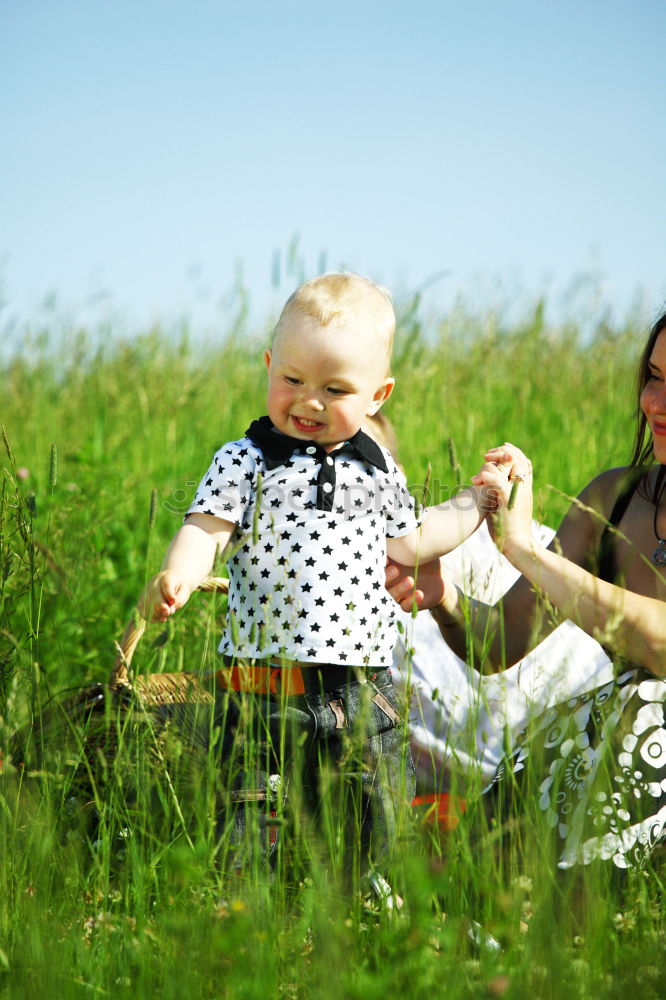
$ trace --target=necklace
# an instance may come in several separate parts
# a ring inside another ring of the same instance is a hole
[[[657,538],[658,544],[651,554],[651,560],[655,565],[660,567],[666,565],[666,539],[660,538],[657,529],[657,524],[658,504],[655,504],[655,508],[653,524],[655,536]]]

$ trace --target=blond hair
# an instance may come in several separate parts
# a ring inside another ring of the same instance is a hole
[[[305,282],[287,300],[275,328],[274,345],[286,328],[295,312],[312,318],[323,327],[335,321],[344,321],[361,326],[373,335],[386,351],[387,371],[389,367],[396,322],[391,296],[386,289],[363,276],[346,272],[331,272]]]

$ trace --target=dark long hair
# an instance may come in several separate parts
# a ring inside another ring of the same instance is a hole
[[[641,408],[640,401],[641,395],[650,377],[649,361],[656,342],[659,336],[666,328],[666,311],[655,322],[651,330],[640,360],[637,375],[637,423],[633,454],[630,463],[631,467],[637,467],[651,464],[653,448],[652,438],[648,428],[646,417]],[[666,487],[666,466],[662,464],[657,475],[654,490],[644,495],[654,503],[658,504]]]

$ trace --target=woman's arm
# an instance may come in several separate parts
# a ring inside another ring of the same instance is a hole
[[[666,672],[663,630],[666,625],[666,609],[662,602],[606,584],[594,575],[602,532],[625,474],[623,468],[604,472],[587,486],[570,508],[549,548],[538,547],[531,535],[531,492],[529,480],[517,485],[518,495],[513,512],[504,515],[504,541],[499,541],[509,559],[506,516],[519,525],[517,548],[512,563],[524,573],[495,607],[465,597],[455,586],[437,561],[419,567],[416,583],[409,568],[388,565],[386,586],[404,610],[409,610],[415,600],[419,607],[430,609],[447,644],[460,656],[486,672],[503,669],[519,660],[567,617],[615,651],[660,675]],[[529,465],[525,459],[522,472],[529,472]],[[548,580],[543,574],[548,566]]]
[[[496,488],[501,509],[495,524],[496,541],[504,554],[538,595],[564,618],[569,618],[615,653],[644,667],[659,676],[666,675],[666,605],[663,601],[619,587],[598,578],[589,568],[597,551],[603,518],[616,491],[608,488],[621,477],[621,470],[614,470],[596,479],[581,496],[583,507],[575,507],[560,533],[562,552],[539,546],[531,535],[532,503],[531,469],[524,455],[514,446],[506,445],[488,453],[486,457],[490,463],[473,482]],[[514,504],[509,510],[508,500],[511,479],[517,484]],[[601,517],[595,517],[588,502],[591,498],[594,509],[601,509]]]

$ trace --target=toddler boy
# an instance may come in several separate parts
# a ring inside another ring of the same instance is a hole
[[[149,583],[142,603],[147,614],[162,621],[179,609],[211,569],[217,551],[229,550],[230,589],[227,628],[219,648],[227,665],[217,673],[218,687],[256,699],[251,713],[284,749],[285,725],[309,732],[299,779],[311,809],[319,808],[322,758],[349,776],[348,736],[354,728],[362,727],[362,757],[354,772],[363,787],[360,822],[364,851],[385,852],[394,834],[397,791],[411,798],[413,770],[398,729],[400,709],[388,668],[394,643],[394,605],[384,588],[385,555],[408,566],[440,556],[464,540],[483,520],[479,491],[469,490],[439,507],[426,509],[420,525],[403,476],[388,452],[360,429],[364,419],[375,414],[395,388],[389,367],[396,316],[385,290],[358,275],[334,272],[306,282],[287,300],[265,358],[268,375],[267,415],[253,422],[242,439],[224,445],[215,455],[181,527],[169,547],[160,572]],[[270,750],[256,787],[246,790],[248,798],[268,797],[270,767],[284,773],[284,763]],[[223,754],[232,753],[241,713],[227,702]]]

